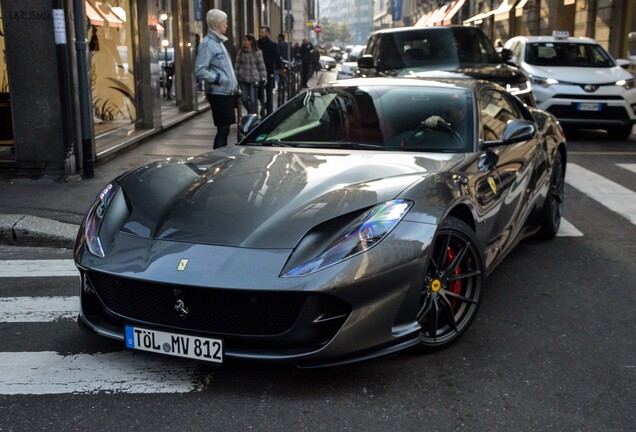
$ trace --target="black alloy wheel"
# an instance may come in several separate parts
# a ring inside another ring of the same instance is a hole
[[[608,135],[611,140],[622,141],[628,139],[631,134],[633,125],[629,124],[631,125],[617,127],[607,130]]]
[[[450,216],[439,228],[435,238],[431,257],[428,266],[420,301],[420,309],[416,318],[421,327],[418,350],[426,352],[434,351],[444,348],[455,341],[466,332],[477,313],[484,284],[484,269],[481,251],[474,233],[465,222]]]
[[[561,154],[558,150],[554,158],[548,193],[545,200],[541,216],[540,225],[540,229],[537,236],[545,240],[554,238],[558,232],[560,225],[563,211],[564,195],[564,182],[565,172]]]

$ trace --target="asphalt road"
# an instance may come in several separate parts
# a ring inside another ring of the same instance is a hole
[[[151,430],[384,431],[388,430],[467,431],[633,431],[636,417],[636,214],[630,213],[630,199],[636,191],[636,137],[621,143],[608,143],[602,133],[585,133],[569,137],[568,177],[565,214],[569,229],[551,242],[528,240],[519,245],[489,278],[481,310],[471,329],[458,343],[443,352],[427,355],[401,354],[343,367],[313,370],[233,361],[218,367],[127,351],[118,343],[79,332],[74,321],[61,315],[59,303],[36,323],[31,315],[10,319],[11,304],[21,301],[31,306],[77,295],[77,277],[29,273],[28,277],[8,277],[1,264],[17,260],[71,260],[70,250],[0,247],[0,363],[0,431],[63,430]],[[603,189],[600,198],[586,190],[596,185],[626,189]],[[606,201],[615,195],[622,199]]]

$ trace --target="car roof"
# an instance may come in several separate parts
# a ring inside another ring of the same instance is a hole
[[[474,32],[481,31],[481,29],[474,27],[470,27],[454,25],[448,26],[421,27],[402,27],[390,28],[378,30],[370,34],[373,35],[379,34],[400,33],[417,32],[426,31],[439,31],[451,29],[455,29],[463,31]]]
[[[510,39],[509,41],[520,40],[531,43],[536,42],[568,43],[597,44],[599,43],[595,40],[588,37],[555,37],[551,35],[547,35],[543,36],[518,36]]]
[[[379,86],[408,86],[427,87],[446,88],[451,89],[462,88],[475,92],[480,88],[486,86],[499,87],[491,82],[484,80],[469,78],[428,78],[406,77],[368,77],[366,78],[356,78],[344,80],[334,81],[324,84],[323,87]]]

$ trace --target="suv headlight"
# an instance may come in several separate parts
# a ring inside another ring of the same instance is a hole
[[[616,84],[617,86],[621,86],[626,89],[628,90],[634,88],[634,80],[633,78],[631,79],[625,79],[617,81]]]
[[[523,94],[531,92],[532,90],[531,86],[529,81],[525,81],[520,83],[512,84],[506,84],[506,89],[509,93],[514,94]]]
[[[552,85],[557,84],[560,82],[559,81],[553,78],[545,78],[536,76],[532,76],[531,79],[532,83],[537,85],[541,87],[547,88],[551,86]]]

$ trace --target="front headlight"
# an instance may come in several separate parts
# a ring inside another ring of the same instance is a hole
[[[551,86],[552,85],[557,84],[560,82],[558,80],[551,78],[545,78],[536,76],[532,76],[531,79],[532,83],[537,85],[541,87],[547,88]]]
[[[312,273],[352,257],[369,249],[377,244],[392,230],[408,211],[412,205],[412,201],[402,200],[394,200],[377,205],[366,211],[357,218],[332,241],[313,258],[294,268],[282,274],[283,277],[304,276]]]
[[[509,93],[517,95],[518,94],[523,94],[531,92],[532,90],[531,86],[529,81],[519,82],[521,83],[511,84],[506,84],[506,89]]]
[[[634,88],[634,79],[624,79],[616,82],[617,87],[618,86],[621,86],[626,89],[628,90]]]
[[[88,249],[92,254],[103,258],[105,255],[103,246],[99,236],[99,233],[102,226],[107,209],[116,193],[119,188],[117,184],[109,183],[98,196],[95,202],[87,214],[84,223],[84,235]]]

